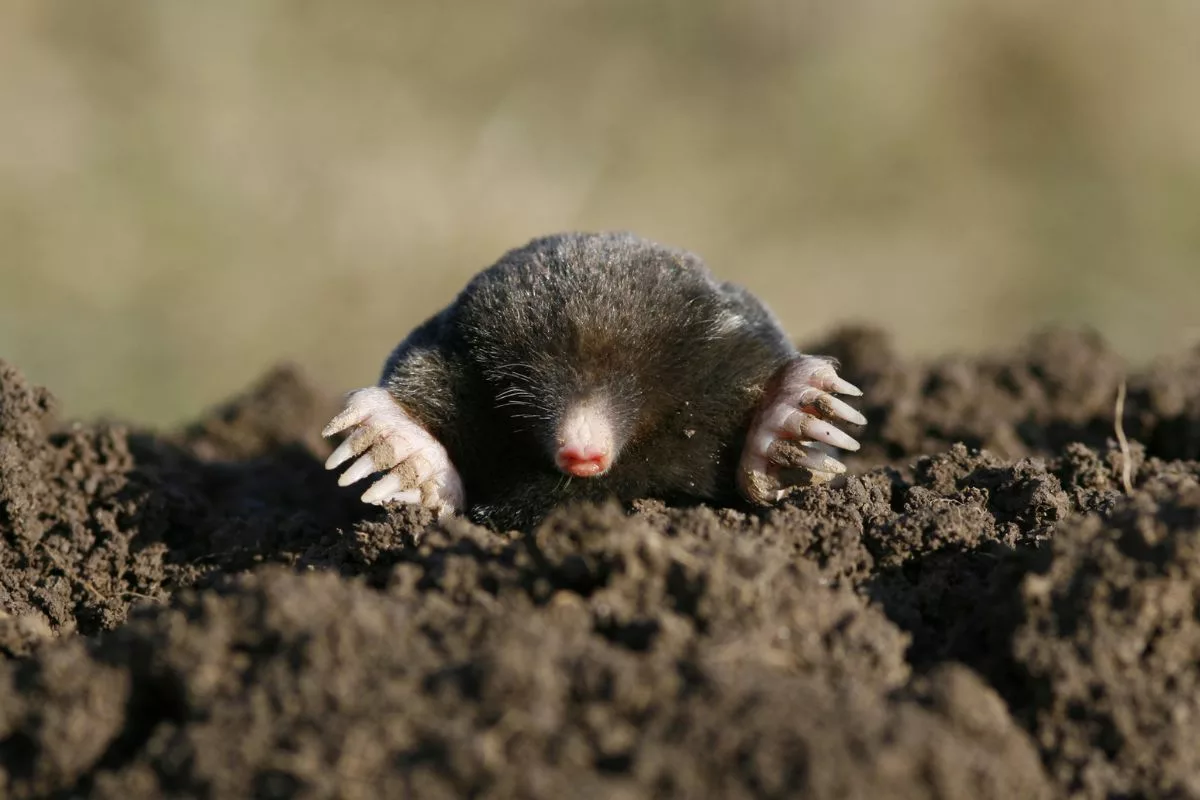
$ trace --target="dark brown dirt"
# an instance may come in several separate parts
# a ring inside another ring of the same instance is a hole
[[[1132,441],[1133,495],[1121,489],[1122,454],[1113,440],[1113,403],[1125,366],[1094,336],[1052,331],[993,358],[904,361],[877,331],[847,330],[809,349],[841,356],[847,376],[866,389],[864,448],[845,484],[805,489],[777,510],[670,508],[658,502],[561,510],[531,533],[489,531],[458,519],[439,525],[420,512],[366,508],[320,468],[328,447],[316,435],[336,404],[288,367],[181,432],[162,434],[111,423],[61,424],[51,397],[0,363],[0,796],[22,797],[940,797],[1200,797],[1200,348],[1130,375],[1124,426]]]

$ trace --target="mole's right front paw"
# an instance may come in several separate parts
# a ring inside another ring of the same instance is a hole
[[[845,472],[845,465],[821,449],[821,445],[854,451],[860,443],[834,426],[837,422],[866,425],[866,417],[833,395],[861,396],[861,390],[838,376],[835,360],[820,356],[798,355],[782,368],[769,384],[748,432],[738,471],[739,490],[746,499],[758,505],[768,505],[780,501],[790,489],[781,479],[781,468],[801,468],[807,471],[811,483],[821,483]]]
[[[326,469],[335,469],[354,456],[360,456],[338,479],[339,485],[346,486],[376,473],[384,473],[361,497],[364,502],[375,504],[394,502],[418,504],[436,511],[440,516],[463,508],[464,493],[461,479],[443,446],[403,410],[385,388],[371,387],[351,392],[344,408],[323,430],[323,436],[328,437],[351,428],[350,436],[331,454],[325,464]]]

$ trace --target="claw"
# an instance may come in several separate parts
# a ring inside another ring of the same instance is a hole
[[[372,455],[368,453],[357,459],[338,479],[338,484],[343,487],[354,483],[378,471],[379,470]]]
[[[832,475],[842,474],[847,470],[843,463],[823,451],[788,440],[776,440],[768,449],[767,458],[768,462],[788,469],[796,469],[801,468],[816,472],[828,473]]]
[[[365,492],[362,498],[364,502],[375,504],[396,503],[420,505],[422,501],[421,491],[417,489],[411,489],[395,492],[389,495],[384,495],[377,500],[368,498],[375,490],[374,485],[372,489]],[[439,507],[439,512],[442,511],[443,507]]]
[[[354,402],[363,390],[359,390],[348,395],[346,408],[331,420],[322,431],[322,436],[328,438],[348,428],[361,423],[370,415],[371,411],[368,404]]]
[[[330,455],[324,463],[325,469],[330,470],[334,469],[356,454],[352,438],[348,438],[339,445]]]
[[[845,450],[855,451],[860,448],[859,442],[835,427],[831,424],[802,412],[794,412],[788,420],[783,431],[801,438],[817,441]]]
[[[806,456],[799,465],[815,472],[827,473],[837,475],[843,474],[847,471],[845,465],[840,461],[824,453],[818,452]]]
[[[420,502],[420,491],[416,489],[406,489],[402,477],[394,473],[389,473],[371,486],[361,497],[362,501],[371,504],[381,504],[391,499],[410,496],[415,496],[414,502]]]
[[[855,425],[867,425],[867,420],[864,415],[841,400],[830,394],[823,394],[816,400],[815,405],[824,415],[838,418]]]
[[[803,457],[792,462],[787,466],[804,468],[816,472],[835,474],[844,474],[847,470],[843,463],[825,453],[818,451],[808,453]]]
[[[326,426],[324,435],[329,436],[350,428],[355,428],[326,460],[326,469],[335,469],[357,455],[357,459],[338,478],[339,485],[348,486],[376,473],[385,473],[361,496],[364,502],[375,504],[390,502],[420,504],[436,510],[440,516],[461,508],[464,500],[462,482],[444,447],[403,409],[383,387],[371,387],[351,393],[347,399],[347,407]]]
[[[835,375],[822,386],[825,391],[833,393],[847,395],[856,397],[860,397],[864,394],[861,389]]]
[[[369,449],[374,440],[369,429],[359,429],[353,433],[335,449],[326,461],[324,465],[327,470],[334,469],[352,457],[357,456]]]

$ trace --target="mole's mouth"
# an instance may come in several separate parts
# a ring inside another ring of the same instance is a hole
[[[598,451],[589,451],[583,452],[573,449],[562,448],[556,453],[556,464],[560,470],[569,475],[577,477],[594,477],[604,474],[611,466],[612,461],[610,453]]]
[[[598,477],[609,471],[616,456],[616,446],[612,420],[605,403],[591,397],[569,405],[562,417],[558,429],[554,458],[557,468],[567,475],[584,478]]]

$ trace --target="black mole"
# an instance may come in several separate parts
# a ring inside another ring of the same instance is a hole
[[[835,420],[865,425],[864,417],[833,394],[862,394],[838,376],[832,359],[798,353],[769,310],[745,289],[715,280],[698,256],[623,233],[569,233],[541,238],[510,252],[474,278],[449,306],[414,330],[388,357],[378,385],[350,393],[344,410],[324,429],[325,436],[351,431],[325,465],[331,470],[359,455],[338,480],[343,486],[379,474],[363,501],[420,503],[442,512],[467,511],[474,520],[499,527],[529,527],[557,504],[573,500],[658,498],[679,501],[775,503],[787,493],[786,471],[800,469],[815,483],[845,471],[820,445],[856,450],[858,443],[830,423]]]

